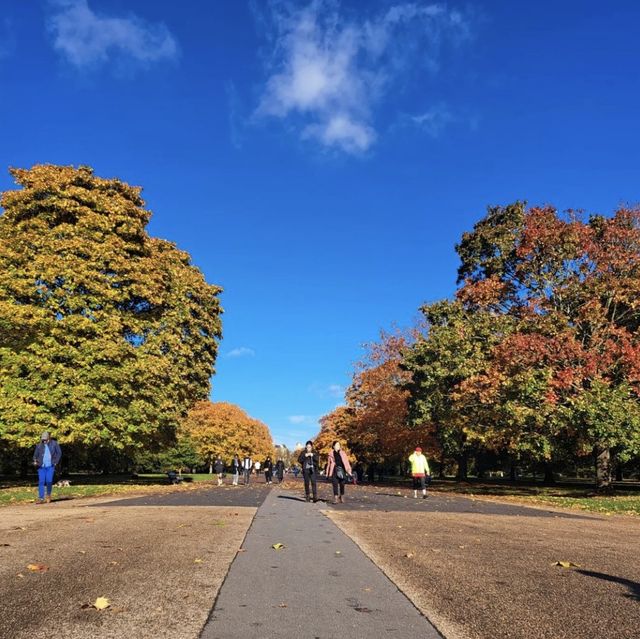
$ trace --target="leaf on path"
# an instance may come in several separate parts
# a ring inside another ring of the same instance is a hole
[[[279,605],[280,608],[287,608],[287,604],[283,602],[282,601]]]
[[[285,548],[285,545],[281,543],[276,543],[272,545],[272,548],[275,550],[281,550]]]
[[[579,565],[569,561],[557,561],[551,565],[565,568],[580,567]]]
[[[31,563],[27,565],[27,569],[32,572],[36,572],[40,573],[45,572],[49,570],[49,568],[47,565],[40,563]]]
[[[85,552],[87,551],[82,550],[78,551],[79,553],[80,554],[84,555],[87,553]]]
[[[1,547],[10,547],[10,544],[6,543],[1,543],[3,544],[0,544]]]
[[[20,573],[19,572],[16,576],[19,578],[24,578],[24,575]]]
[[[203,560],[200,558],[196,558],[195,560],[194,558],[194,563],[199,564],[199,563],[203,563]]]
[[[239,548],[237,552],[246,552],[246,549],[244,548]]]
[[[336,553],[334,554],[338,556],[342,554],[340,550],[336,550],[335,552]]]
[[[98,597],[94,603],[93,602],[93,607],[99,611],[104,610],[110,607],[112,605],[111,604],[108,598],[104,597]]]
[[[416,555],[412,552],[409,552],[404,555],[405,558],[409,558],[410,559],[414,557]]]
[[[110,560],[109,565],[114,566],[119,565],[119,562],[114,560],[115,561],[111,561]]]

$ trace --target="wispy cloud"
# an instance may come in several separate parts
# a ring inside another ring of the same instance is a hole
[[[266,15],[261,16],[266,27],[269,54],[265,62],[267,75],[255,114],[257,118],[275,118],[289,121],[302,138],[316,141],[323,147],[355,154],[365,153],[377,141],[376,111],[390,94],[392,88],[406,86],[412,72],[435,72],[440,68],[441,50],[448,45],[466,39],[470,31],[468,22],[461,12],[448,9],[445,5],[414,2],[399,4],[374,17],[357,19],[346,15],[338,0],[314,0],[305,7],[282,1],[272,2]]]
[[[317,424],[318,418],[313,416],[307,415],[293,415],[288,417],[289,423],[296,425],[312,425]]]
[[[438,137],[444,129],[456,119],[452,113],[445,107],[441,104],[434,106],[423,113],[409,116],[409,121],[414,125],[420,128],[433,137]]]
[[[235,348],[225,354],[225,357],[230,358],[251,357],[255,356],[255,351],[252,349],[244,346],[242,347]]]
[[[309,386],[310,392],[321,398],[343,398],[345,391],[345,387],[336,383],[326,384],[314,383]]]
[[[163,23],[148,23],[132,13],[125,17],[112,17],[97,13],[90,7],[87,0],[48,0],[52,11],[47,22],[47,27],[53,38],[53,46],[68,62],[78,68],[94,66],[114,60],[145,64],[176,59],[179,54],[178,42]]]

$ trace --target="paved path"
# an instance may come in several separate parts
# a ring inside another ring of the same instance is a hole
[[[205,487],[196,487],[192,490],[179,490],[175,492],[159,494],[150,494],[139,497],[120,499],[104,504],[100,504],[100,507],[120,507],[161,506],[187,507],[196,506],[208,507],[215,506],[227,506],[256,507],[260,506],[271,487],[264,484],[255,483],[248,486],[239,485],[235,487],[230,485]]]
[[[299,493],[274,489],[267,496],[257,513],[243,545],[244,551],[238,554],[221,589],[210,617],[200,639],[236,639],[240,637],[251,637],[323,639],[342,637],[353,639],[364,637],[401,637],[405,639],[435,639],[440,636],[414,606],[344,533],[319,511],[326,505],[303,502]],[[285,544],[284,550],[273,550],[273,543]]]

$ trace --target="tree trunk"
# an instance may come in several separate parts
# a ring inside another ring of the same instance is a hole
[[[212,462],[209,462],[209,474],[213,474],[213,466]]]
[[[623,475],[623,465],[619,462],[617,462],[615,470],[616,478],[615,478],[617,482],[622,482],[624,478]]]
[[[612,490],[612,474],[610,448],[609,447],[597,445],[594,450],[596,477],[596,490],[606,492]]]
[[[510,481],[514,483],[517,482],[517,465],[515,460],[511,462],[510,469]]]
[[[445,460],[446,462],[444,451],[441,452],[440,460],[439,479],[444,479],[445,477]]]
[[[457,473],[456,477],[457,481],[467,481],[468,477],[468,453],[464,452],[457,458],[458,464]]]
[[[555,478],[553,470],[553,465],[549,462],[544,462],[544,474],[543,483],[546,485],[551,485],[555,484]]]

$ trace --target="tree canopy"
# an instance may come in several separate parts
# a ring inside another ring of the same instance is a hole
[[[251,417],[238,406],[225,402],[200,401],[190,411],[180,426],[179,437],[186,437],[192,442],[203,463],[209,463],[219,454],[227,465],[236,453],[241,458],[247,455],[261,461],[268,456],[274,457],[274,447],[270,431],[266,424]]]
[[[152,214],[145,208],[140,189],[116,179],[101,179],[88,167],[39,165],[29,169],[10,170],[20,188],[2,194],[0,224],[0,376],[0,439],[14,446],[29,446],[43,429],[52,430],[62,443],[105,446],[128,451],[172,440],[178,423],[192,405],[208,396],[221,332],[220,287],[207,283],[202,274],[191,262],[189,255],[168,241],[150,237],[145,228]]]

